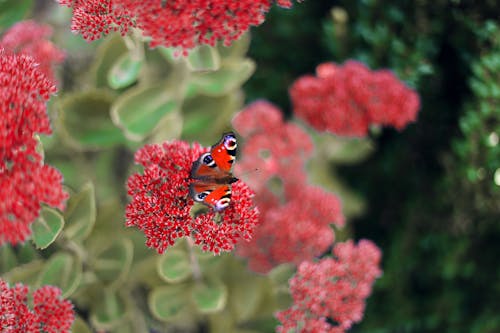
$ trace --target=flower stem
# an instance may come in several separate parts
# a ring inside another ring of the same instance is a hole
[[[188,250],[189,252],[191,265],[194,279],[198,282],[201,281],[202,277],[200,266],[197,258],[194,252],[194,245],[193,240],[189,237],[187,237]]]

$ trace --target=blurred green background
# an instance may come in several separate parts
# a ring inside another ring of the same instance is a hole
[[[342,180],[365,199],[366,209],[363,214],[350,220],[354,238],[372,238],[383,250],[383,277],[375,283],[375,292],[369,299],[364,319],[351,332],[387,333],[392,332],[500,332],[500,149],[498,143],[500,132],[500,8],[496,1],[415,1],[407,0],[389,1],[362,0],[358,1],[308,1],[295,5],[291,11],[274,8],[263,25],[252,31],[252,43],[248,54],[258,63],[255,74],[244,87],[248,101],[264,96],[290,112],[287,88],[297,76],[314,73],[316,64],[327,61],[343,62],[347,59],[361,60],[374,69],[389,68],[420,93],[422,105],[417,121],[401,132],[386,128],[372,137],[376,144],[376,151],[361,163],[340,166],[337,172]]]

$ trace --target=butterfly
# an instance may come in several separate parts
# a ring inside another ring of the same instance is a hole
[[[231,170],[232,164],[234,163],[237,150],[237,140],[233,132],[223,134],[219,142],[212,146],[209,152],[202,154],[192,165],[190,176],[193,180],[189,188],[190,196],[197,202],[203,203],[218,212],[222,211],[229,206],[231,199],[231,184],[239,180],[232,175]]]

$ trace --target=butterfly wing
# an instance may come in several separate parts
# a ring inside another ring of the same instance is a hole
[[[236,138],[234,133],[225,133],[217,144],[213,145],[210,152],[201,155],[193,164],[191,171],[191,178],[196,179],[204,179],[202,180],[227,178],[230,174],[231,168],[236,156],[237,146]]]
[[[223,134],[222,138],[216,145],[212,146],[211,152],[210,152],[215,162],[219,169],[226,173],[229,173],[234,162],[237,150],[237,140],[233,132]]]
[[[195,201],[203,203],[211,207],[216,211],[221,211],[226,208],[229,204],[231,199],[231,189],[229,185],[225,184],[208,183],[199,181],[190,184],[190,195]]]
[[[231,173],[231,168],[236,156],[237,146],[236,138],[234,133],[225,133],[216,145],[212,146],[210,152],[202,154],[193,164],[191,171],[191,178],[195,180],[190,184],[190,195],[195,201],[203,203],[211,207],[216,211],[220,211],[224,209],[229,205],[231,198],[231,189],[230,184],[238,180]]]

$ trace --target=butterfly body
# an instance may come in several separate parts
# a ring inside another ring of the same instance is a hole
[[[219,142],[212,146],[210,152],[204,153],[193,163],[190,176],[194,180],[190,185],[190,195],[196,201],[211,207],[216,211],[221,211],[229,206],[231,198],[231,189],[230,185],[238,180],[231,174],[231,168],[236,156],[237,146],[236,137],[232,132],[223,134]]]

